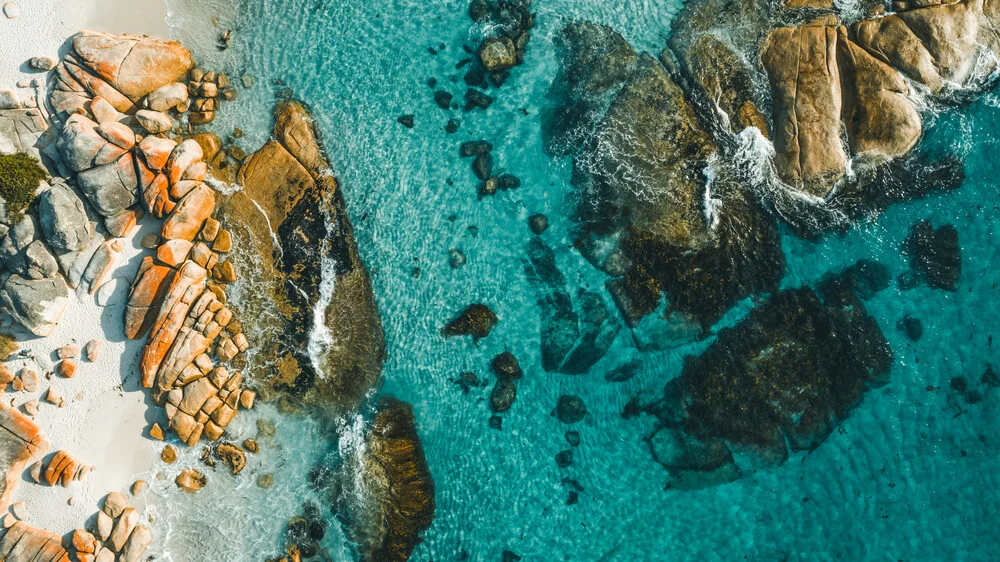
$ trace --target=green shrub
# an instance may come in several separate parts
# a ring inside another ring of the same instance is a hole
[[[34,158],[25,153],[17,153],[12,155],[0,155],[0,195],[7,202],[8,217],[17,217],[30,205],[33,200],[40,181],[44,180],[48,176]]]

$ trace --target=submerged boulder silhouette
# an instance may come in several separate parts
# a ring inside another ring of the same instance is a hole
[[[699,356],[687,356],[681,376],[667,383],[663,400],[646,409],[658,417],[662,425],[649,441],[656,459],[672,472],[675,487],[701,487],[735,479],[746,469],[781,464],[790,451],[808,450],[818,446],[861,400],[868,388],[884,384],[895,357],[877,323],[867,312],[849,283],[825,283],[817,290],[805,286],[776,293],[735,326],[720,330],[716,341]],[[734,452],[744,453],[740,465],[734,459]]]

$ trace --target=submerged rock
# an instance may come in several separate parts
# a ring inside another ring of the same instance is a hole
[[[386,397],[380,400],[376,414],[366,438],[367,444],[362,479],[368,501],[351,504],[351,523],[347,532],[359,546],[361,560],[376,562],[401,562],[408,559],[416,545],[422,541],[421,535],[430,525],[434,517],[435,505],[435,487],[429,471],[410,404]]]
[[[700,356],[687,356],[681,376],[667,384],[663,400],[647,409],[659,417],[664,427],[650,442],[657,460],[670,470],[676,487],[701,487],[732,480],[748,468],[779,465],[787,456],[786,444],[794,452],[818,447],[837,425],[862,398],[868,388],[885,383],[894,356],[875,320],[868,315],[860,298],[852,298],[849,283],[827,285],[819,293],[807,287],[779,291],[734,327],[720,330],[716,341]],[[732,452],[748,453],[748,465],[737,466]]]
[[[910,257],[910,268],[916,280],[924,282],[933,288],[955,291],[961,274],[961,256],[957,230],[952,225],[947,224],[935,229],[929,221],[923,220],[913,226],[903,244],[903,252]]]
[[[524,263],[524,270],[534,290],[542,316],[541,333],[542,366],[546,371],[570,374],[584,374],[609,350],[619,330],[619,325],[610,314],[602,298],[595,293],[582,289],[577,294],[578,313],[570,296],[567,281],[557,267],[554,251],[537,236],[527,242],[527,259]]]
[[[369,274],[358,252],[340,185],[332,174],[307,108],[295,100],[276,106],[273,138],[246,160],[239,172],[239,181],[244,187],[224,203],[224,219],[240,225],[244,234],[234,244],[248,264],[256,263],[258,284],[253,294],[241,302],[241,317],[247,319],[246,332],[276,334],[260,355],[279,363],[273,388],[287,393],[298,404],[321,404],[330,415],[355,408],[379,380],[385,347],[381,322],[376,307]],[[330,334],[336,334],[336,345],[331,345]]]
[[[486,305],[477,303],[469,306],[442,329],[442,333],[446,336],[454,336],[471,335],[476,340],[487,337],[498,321],[497,315]]]

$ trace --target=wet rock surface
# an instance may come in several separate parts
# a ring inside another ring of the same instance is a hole
[[[306,106],[292,100],[276,107],[273,139],[248,158],[238,174],[244,189],[225,202],[224,217],[244,230],[234,233],[244,241],[270,282],[264,292],[271,303],[248,301],[248,308],[263,306],[272,309],[268,322],[254,329],[279,335],[262,356],[282,359],[271,381],[275,390],[288,393],[297,402],[333,405],[344,410],[354,409],[379,379],[385,346],[368,272],[359,255],[339,184],[326,171],[330,169]],[[337,346],[331,346],[321,338],[326,329],[337,332]],[[319,325],[314,320],[316,307],[321,308]],[[324,287],[332,281],[333,290],[325,294]]]
[[[408,559],[414,548],[422,540],[421,535],[431,524],[435,512],[434,483],[429,471],[410,404],[386,396],[379,401],[378,409],[367,436],[363,478],[369,500],[364,512],[358,510],[364,506],[353,505],[352,522],[348,530],[350,535],[359,545],[359,553],[362,560],[379,561],[403,561]]]

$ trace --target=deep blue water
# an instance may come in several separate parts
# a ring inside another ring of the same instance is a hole
[[[872,391],[820,448],[729,484],[696,491],[663,490],[669,475],[652,458],[642,438],[652,432],[651,418],[621,419],[622,407],[638,393],[653,397],[680,372],[683,356],[700,352],[712,339],[660,352],[639,352],[624,328],[608,355],[584,376],[547,373],[540,366],[538,306],[523,269],[530,213],[546,213],[552,226],[543,234],[572,290],[584,286],[605,295],[604,277],[571,248],[570,159],[552,160],[542,152],[539,115],[557,67],[551,38],[571,19],[604,23],[621,32],[638,50],[661,51],[680,3],[536,0],[537,22],[524,65],[517,67],[488,110],[465,113],[438,109],[425,80],[431,77],[460,98],[466,87],[455,64],[479,38],[462,2],[280,0],[269,2],[244,0],[233,17],[225,2],[208,3],[224,27],[236,29],[234,48],[218,53],[203,4],[175,2],[173,29],[208,67],[257,76],[256,85],[227,107],[214,127],[222,133],[237,125],[248,133],[240,144],[250,152],[269,135],[274,79],[281,79],[312,107],[332,165],[342,184],[361,253],[369,267],[386,333],[388,352],[383,390],[413,404],[437,491],[437,516],[413,560],[455,560],[464,549],[472,560],[497,560],[506,548],[530,560],[981,560],[995,558],[1000,541],[1000,510],[997,506],[1000,390],[969,406],[948,390],[950,378],[963,375],[976,386],[988,362],[1000,363],[988,340],[1000,327],[994,266],[1000,241],[996,188],[1000,96],[991,93],[966,106],[947,109],[928,123],[921,151],[961,154],[968,175],[959,190],[893,206],[875,221],[861,221],[843,235],[828,235],[815,242],[784,235],[787,272],[781,286],[796,287],[864,257],[880,261],[896,276],[909,267],[899,248],[911,225],[921,219],[956,226],[962,250],[962,275],[957,293],[921,287],[901,292],[896,283],[866,303],[897,355],[888,384]],[[489,387],[464,394],[451,380],[467,369],[492,380],[488,361],[503,349],[515,352],[526,372],[500,432],[487,427]],[[497,165],[521,177],[522,188],[479,200],[469,161],[458,157],[458,143],[479,138],[491,140]],[[278,500],[268,518],[233,522],[222,534],[238,541],[253,533],[256,546],[277,551],[281,520],[299,507],[302,479],[265,495]],[[472,301],[488,303],[501,319],[492,335],[479,343],[440,337],[442,324]],[[583,436],[571,468],[558,469],[553,457],[566,447],[564,425],[550,415],[560,394],[579,394],[590,414],[574,428]],[[301,435],[302,420],[287,419],[278,435],[290,435],[288,473],[328,454],[321,442]],[[634,358],[642,361],[639,375],[623,383],[606,383],[603,373]],[[924,337],[914,344],[896,330],[897,319],[908,313],[923,321]],[[576,479],[583,488],[578,504],[569,506],[564,478]],[[448,265],[448,249],[462,249],[469,263],[457,271]],[[449,136],[443,129],[450,116],[462,120],[460,132]],[[723,322],[733,324],[750,305],[742,302]],[[397,116],[415,114],[414,130],[396,124]],[[258,497],[250,483],[236,502]],[[442,43],[447,47],[437,56],[427,52]]]

